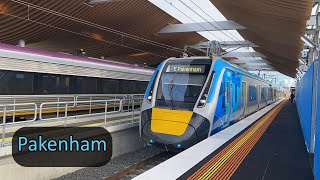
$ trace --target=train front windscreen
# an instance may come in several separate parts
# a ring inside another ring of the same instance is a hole
[[[156,98],[156,107],[161,107],[169,109],[179,109],[192,110],[199,96],[208,76],[210,70],[211,64],[211,60],[207,59],[197,59],[195,60],[180,60],[168,61],[162,71],[158,86]]]

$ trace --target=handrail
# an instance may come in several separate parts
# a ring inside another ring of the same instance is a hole
[[[34,103],[22,103],[20,104],[1,104],[0,107],[4,108],[3,109],[3,121],[1,125],[2,125],[2,139],[1,146],[4,146],[5,140],[5,128],[7,124],[14,124],[23,123],[21,122],[14,122],[14,121],[11,123],[7,123],[6,120],[7,111],[7,107],[12,106],[14,107],[14,110],[16,106],[26,106],[33,105],[34,107],[34,118],[32,120],[28,120],[28,122],[31,121],[35,121],[37,117],[37,105]],[[9,112],[12,112],[12,110],[9,110]],[[15,117],[14,115],[13,118]],[[25,120],[24,122],[26,122]]]
[[[35,121],[37,117],[37,107],[36,103],[19,103],[15,104],[0,104],[0,109],[2,106],[3,110],[3,117],[6,117],[7,111],[7,107],[13,106],[11,107],[22,106],[29,106],[33,105],[34,107],[34,118],[31,120],[27,120],[30,121]],[[8,112],[15,112],[12,110],[8,110]],[[21,122],[13,122],[16,123],[23,123]],[[8,124],[14,124],[12,123],[5,123]],[[27,121],[22,121],[25,122]]]
[[[117,102],[117,101],[121,102],[121,100],[119,99],[114,99],[112,100],[102,100],[86,101],[80,101],[74,102],[76,101],[60,102],[51,102],[43,103],[40,105],[39,112],[39,119],[42,120],[43,120],[42,115],[42,110],[44,109],[43,106],[46,105],[64,104],[65,112],[66,113],[68,112],[68,108],[69,106],[67,105],[77,103],[77,104],[86,103],[105,103],[105,109],[107,109],[107,106],[108,102]],[[105,114],[103,113],[96,113],[95,115],[101,114]],[[121,107],[121,103],[120,102],[120,107],[122,108],[119,108],[119,109],[123,108]]]
[[[37,119],[38,109],[39,111],[39,120],[44,120],[43,115],[44,110],[46,105],[57,105],[57,118],[64,119],[64,126],[67,127],[68,112],[69,108],[75,107],[75,104],[90,103],[90,109],[92,105],[96,106],[95,102],[96,103],[104,103],[104,112],[93,113],[93,115],[89,110],[89,114],[83,115],[75,115],[78,117],[82,116],[99,115],[104,115],[104,122],[107,123],[107,116],[108,114],[131,111],[132,112],[131,117],[131,122],[134,123],[134,111],[136,110],[137,102],[139,102],[139,106],[141,109],[141,105],[143,98],[143,94],[133,94],[131,95],[125,95],[123,99],[100,100],[80,101],[70,101],[60,102],[62,101],[54,102],[47,102],[41,103],[39,109],[37,103],[24,103],[4,104],[0,104],[0,109],[3,108],[2,136],[2,146],[4,145],[5,139],[6,125],[13,124],[23,123],[31,121],[35,121]],[[31,104],[34,108],[34,116],[32,120],[17,122],[14,121],[9,123],[6,122],[8,112],[12,112],[13,118],[15,118],[15,112],[20,110],[15,109],[18,106],[30,106]],[[60,104],[62,109],[64,107],[64,116],[60,117],[59,118]],[[108,111],[108,109],[112,108],[113,106],[113,111]],[[13,109],[8,110],[8,107],[13,107]],[[119,103],[119,107],[117,109],[116,107]],[[124,109],[125,106],[128,109]],[[100,96],[105,96],[104,94]],[[57,97],[59,96],[54,96]],[[89,97],[91,96],[86,96]]]

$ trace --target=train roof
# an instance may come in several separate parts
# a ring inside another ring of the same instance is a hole
[[[0,43],[0,50],[4,50],[16,52],[32,54],[35,55],[39,55],[49,57],[64,59],[73,60],[71,61],[80,62],[91,63],[104,65],[116,67],[120,68],[124,68],[133,70],[142,71],[147,73],[151,73],[154,71],[153,70],[142,67],[137,66],[125,63],[123,63],[107,60],[102,60],[94,58],[82,57],[63,53],[51,52],[43,50],[36,49],[30,48],[22,47]]]

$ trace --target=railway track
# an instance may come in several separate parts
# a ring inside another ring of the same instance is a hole
[[[168,152],[164,151],[157,154],[131,166],[127,168],[122,171],[116,173],[110,177],[105,178],[104,180],[128,180],[132,179],[137,176],[158,165],[159,164],[172,157],[176,154],[172,152]]]

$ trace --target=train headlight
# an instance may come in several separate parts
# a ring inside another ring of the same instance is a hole
[[[206,102],[206,100],[202,99],[201,99],[198,104],[198,107],[202,107],[205,106]]]
[[[147,102],[150,103],[151,103],[152,97],[150,94],[147,98]]]

